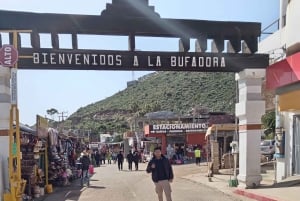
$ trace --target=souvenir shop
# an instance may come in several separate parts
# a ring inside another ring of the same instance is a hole
[[[74,138],[61,134],[55,129],[49,128],[46,135],[38,135],[35,131],[27,129],[27,132],[21,132],[21,153],[22,151],[21,170],[22,178],[26,180],[26,186],[23,198],[23,200],[30,200],[42,196],[46,193],[51,193],[53,186],[64,186],[69,185],[72,181],[80,176],[80,172],[76,167],[76,162],[78,155],[82,150],[83,145]]]
[[[38,197],[44,193],[45,177],[45,172],[43,168],[40,168],[41,159],[45,157],[40,157],[45,154],[45,143],[39,141],[35,130],[21,124],[20,129],[20,148],[22,157],[21,158],[21,175],[22,179],[26,180],[26,185],[23,200],[30,200],[34,197]]]
[[[49,128],[48,133],[48,179],[49,183],[55,186],[59,186],[68,185],[68,182],[76,178],[78,175],[76,167],[76,161],[77,157],[76,152],[76,143],[74,143],[72,139],[70,139],[67,135],[59,134],[58,131],[52,128]]]

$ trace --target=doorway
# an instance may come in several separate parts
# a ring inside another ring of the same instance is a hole
[[[298,116],[294,116],[293,123],[293,164],[293,174],[296,175],[300,175],[300,115],[296,115]]]

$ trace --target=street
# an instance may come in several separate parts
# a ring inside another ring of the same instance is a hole
[[[121,201],[153,201],[158,199],[154,190],[154,185],[151,179],[151,175],[145,172],[146,164],[140,164],[140,171],[128,171],[127,163],[125,161],[123,171],[119,171],[116,164],[109,165],[107,164],[95,169],[95,173],[91,179],[91,186],[81,188],[77,182],[70,187],[61,187],[65,189],[59,189],[57,193],[53,193],[43,201],[85,201],[98,200]],[[173,166],[175,178],[172,184],[173,195],[173,201],[217,201],[221,200],[224,201],[241,200],[236,198],[228,196],[217,190],[204,186],[204,185],[181,178],[183,176],[196,173],[200,171],[206,171],[206,167],[202,167],[200,168],[194,164],[190,164],[186,165]]]

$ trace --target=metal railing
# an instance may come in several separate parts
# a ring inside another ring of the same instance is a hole
[[[280,19],[278,18],[269,25],[261,30],[261,32],[260,41],[266,37],[267,36],[272,34],[278,30],[280,29]]]

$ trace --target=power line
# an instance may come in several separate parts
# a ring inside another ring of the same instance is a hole
[[[60,123],[60,121],[64,121],[64,118],[69,116],[66,115],[64,114],[68,114],[68,112],[60,112],[62,113],[58,113],[59,121]]]

